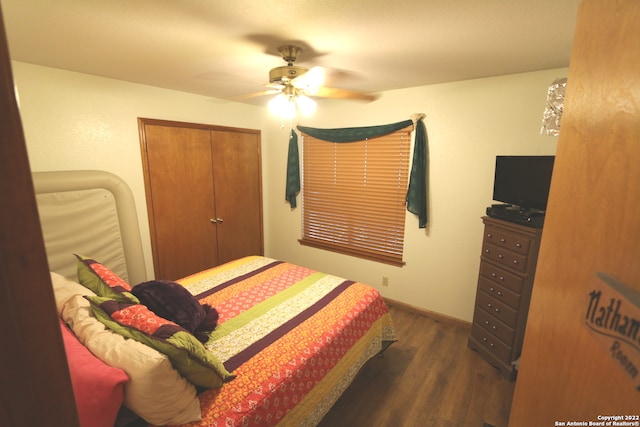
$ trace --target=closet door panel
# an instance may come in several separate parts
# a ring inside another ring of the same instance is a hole
[[[147,125],[145,126],[146,140],[146,162],[147,196],[154,259],[155,274],[157,279],[174,280],[214,266],[218,264],[217,233],[216,225],[211,220],[215,215],[215,209],[212,168],[211,135],[208,130],[183,127]]]
[[[219,251],[219,262],[222,263],[248,255],[263,255],[262,207],[261,192],[261,159],[259,134],[236,131],[212,130],[213,173],[214,190],[216,202],[216,216],[224,221],[217,223]]]

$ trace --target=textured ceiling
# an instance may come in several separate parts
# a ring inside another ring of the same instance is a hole
[[[277,46],[294,42],[304,49],[296,64],[306,66],[322,65],[331,69],[326,85],[371,92],[568,66],[579,0],[238,0],[230,1],[208,0],[1,0],[11,56],[15,60],[226,99],[262,90],[267,82],[269,69],[285,64],[277,53]]]

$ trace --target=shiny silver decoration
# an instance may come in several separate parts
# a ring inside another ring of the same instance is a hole
[[[549,86],[547,98],[547,104],[545,109],[540,133],[541,135],[558,136],[559,134],[564,101],[565,91],[567,83],[567,78],[558,78]]]

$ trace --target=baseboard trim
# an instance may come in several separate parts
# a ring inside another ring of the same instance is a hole
[[[392,306],[417,314],[434,319],[435,320],[450,324],[471,330],[471,322],[466,321],[446,315],[410,305],[402,302],[391,299],[385,297],[383,298],[387,305]]]

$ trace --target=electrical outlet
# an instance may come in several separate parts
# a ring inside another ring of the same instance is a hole
[[[388,287],[389,285],[389,278],[384,276],[382,278],[382,286]]]

